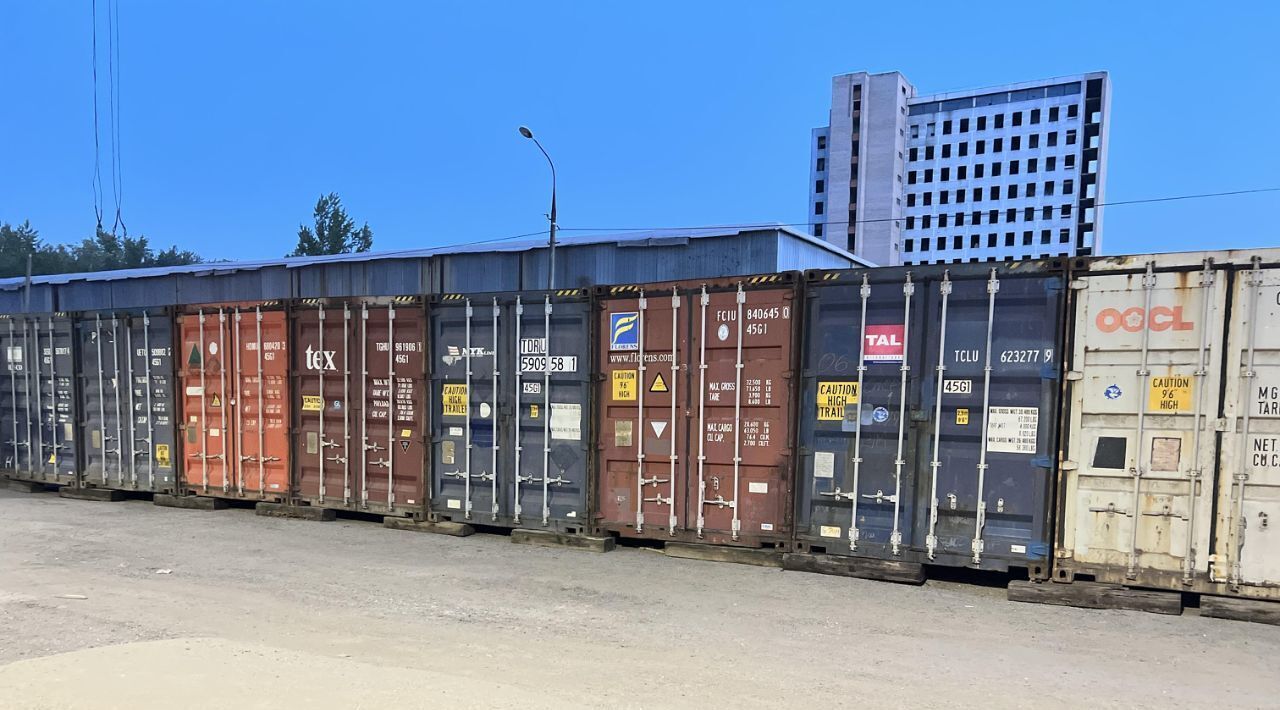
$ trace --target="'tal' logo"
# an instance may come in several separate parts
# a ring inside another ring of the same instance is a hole
[[[902,362],[904,354],[905,331],[903,324],[889,324],[887,325],[869,325],[865,326],[864,359],[868,362]]]
[[[329,351],[313,350],[309,344],[305,352],[305,367],[310,370],[336,370],[334,359],[336,351]]]

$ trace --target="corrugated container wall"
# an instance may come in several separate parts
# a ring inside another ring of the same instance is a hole
[[[1075,268],[1071,319],[1072,345],[1068,367],[1069,394],[1054,577],[1063,582],[1079,577],[1172,590],[1263,597],[1280,597],[1280,545],[1269,521],[1280,513],[1280,426],[1280,333],[1277,329],[1280,250],[1257,250],[1081,259]]]
[[[425,470],[426,396],[426,314],[421,300],[411,295],[392,299],[308,300],[296,305],[291,315],[293,331],[294,495],[297,500],[318,507],[421,517],[426,513]]]
[[[443,297],[431,306],[433,458],[432,471],[432,508],[436,519],[508,527],[543,528],[579,534],[589,525],[591,348],[592,314],[589,298],[582,290],[567,289],[551,292]]]
[[[10,475],[25,480],[72,485],[78,482],[79,439],[76,428],[78,413],[75,388],[75,340],[71,319],[64,313],[28,317],[0,316],[0,347],[4,361],[4,376],[0,382],[0,439],[3,443],[3,464]]]
[[[274,301],[190,307],[178,316],[180,340],[179,383],[182,391],[183,441],[183,474],[186,490],[195,494],[222,497],[285,500],[289,491],[289,354],[287,316],[282,306]]]
[[[954,566],[999,569],[1024,566],[1034,576],[1049,575],[1054,460],[1065,270],[1059,262],[1027,262],[994,266],[973,264],[809,273],[807,295],[797,523],[798,548],[812,552]]]
[[[78,342],[78,368],[84,462],[83,481],[88,486],[127,490],[174,492],[177,486],[175,447],[176,443],[176,416],[173,320],[167,309],[112,311],[79,314],[75,319]]]
[[[597,528],[627,537],[786,548],[791,538],[793,456],[791,423],[796,380],[797,289],[793,274],[605,288],[599,291],[598,408]]]

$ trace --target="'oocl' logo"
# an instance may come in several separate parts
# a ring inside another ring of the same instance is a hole
[[[1192,330],[1195,324],[1183,319],[1183,306],[1158,306],[1151,308],[1149,317],[1141,307],[1131,307],[1121,311],[1115,308],[1105,308],[1098,313],[1095,322],[1097,328],[1104,333],[1112,333],[1121,329],[1128,332],[1140,332],[1144,326],[1153,331],[1173,330],[1178,331]]]

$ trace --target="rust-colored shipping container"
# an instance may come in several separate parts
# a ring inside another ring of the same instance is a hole
[[[608,288],[600,289],[597,410],[599,414],[596,520],[598,530],[629,537],[763,547],[785,548],[791,538],[793,462],[792,414],[795,382],[795,336],[797,289],[793,275],[787,274]]]
[[[178,318],[181,341],[179,378],[182,395],[183,472],[186,491],[198,495],[266,500],[285,500],[289,491],[289,380],[288,328],[286,310],[277,302],[189,306]]]
[[[425,514],[425,452],[426,314],[422,300],[413,296],[384,299],[312,299],[301,302],[292,311],[294,374],[293,400],[295,447],[293,494],[297,502],[319,507],[413,516]]]

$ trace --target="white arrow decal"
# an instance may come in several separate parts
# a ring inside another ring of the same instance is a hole
[[[650,421],[651,425],[657,437],[661,437],[663,434],[668,423],[664,421]]]

